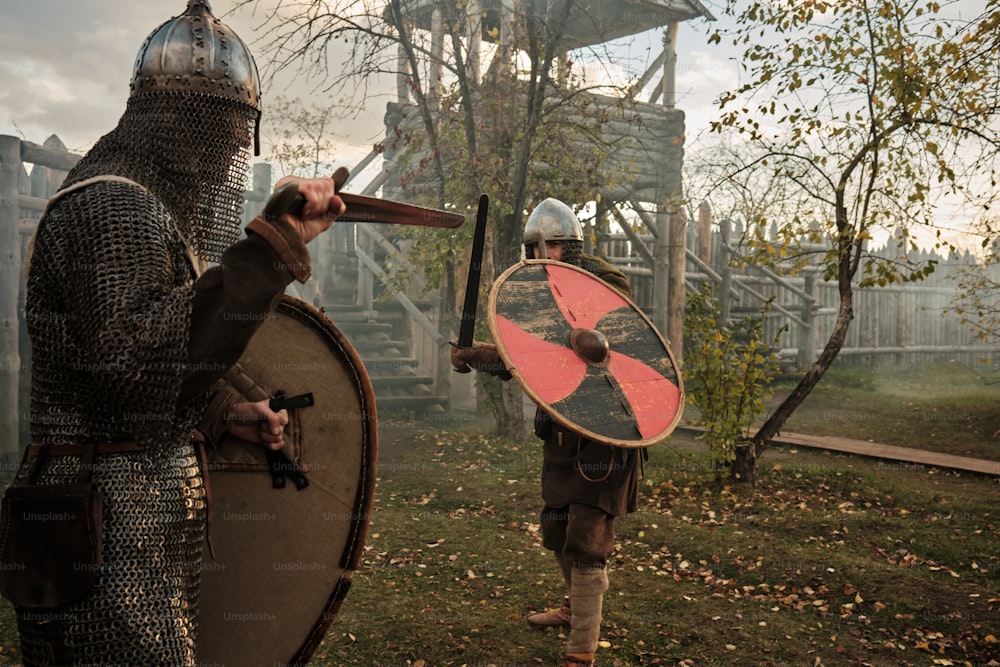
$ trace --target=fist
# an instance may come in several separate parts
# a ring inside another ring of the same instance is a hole
[[[263,445],[273,450],[281,449],[285,444],[283,439],[284,427],[288,424],[289,418],[286,410],[275,412],[269,409],[269,399],[256,402],[245,402],[233,404],[227,417],[226,431],[242,440]]]
[[[453,344],[451,348],[451,362],[454,369],[460,372],[465,372],[470,367],[482,372],[486,372],[508,381],[512,377],[499,354],[496,345],[491,343],[476,343],[470,348],[459,347]]]
[[[277,182],[272,198],[265,210],[271,209],[275,212],[298,232],[305,244],[331,227],[337,217],[346,211],[346,205],[336,193],[346,180],[349,171],[342,167],[337,170],[332,178],[314,178],[304,179],[287,176]]]

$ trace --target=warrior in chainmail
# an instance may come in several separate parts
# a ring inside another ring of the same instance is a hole
[[[255,415],[261,420],[258,441],[281,447],[281,417],[256,404],[233,405],[232,398],[210,388],[235,362],[292,280],[306,281],[311,271],[305,242],[328,227],[344,207],[330,179],[299,181],[308,213],[252,221],[239,241],[247,167],[260,119],[260,84],[253,58],[238,35],[212,15],[208,1],[190,0],[185,13],[164,23],[146,38],[136,60],[127,107],[117,127],[102,138],[71,172],[38,226],[30,260],[25,311],[33,350],[31,445],[24,463],[32,463],[32,451],[46,451],[40,483],[74,481],[81,443],[96,445],[93,480],[104,496],[103,563],[96,581],[84,598],[66,607],[42,613],[17,609],[22,653],[25,665],[194,665],[200,575],[207,497],[192,432],[196,429],[219,433],[234,414]]]
[[[569,626],[570,630],[563,667],[592,667],[598,646],[604,593],[608,589],[607,560],[614,548],[616,517],[636,511],[638,486],[644,451],[612,447],[586,438],[554,422],[544,410],[537,408],[535,418],[535,434],[543,440],[542,494],[544,505],[540,519],[543,546],[553,552],[568,588],[568,595],[562,607],[531,615],[527,620],[534,627]],[[582,252],[583,236],[579,220],[567,204],[549,197],[538,204],[528,218],[523,235],[526,258],[562,261],[587,270],[627,297],[631,297],[631,288],[626,276],[605,260]],[[511,376],[494,344],[478,344],[471,348],[452,347],[451,361],[456,370],[471,367],[509,380]]]

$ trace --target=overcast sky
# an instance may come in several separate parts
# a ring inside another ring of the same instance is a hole
[[[126,2],[119,0],[32,0],[28,2],[3,1],[5,5],[0,23],[0,134],[15,135],[40,144],[54,133],[72,150],[83,153],[102,135],[114,127],[124,108],[135,55],[146,36],[162,22],[184,11],[187,1]],[[706,22],[700,21],[682,27],[678,48],[678,106],[689,114],[689,137],[707,125],[715,96],[737,82],[735,61],[720,55],[718,47],[706,47]],[[373,102],[369,112],[341,122],[336,130],[337,142],[354,145],[343,150],[362,156],[381,135],[385,103],[395,91],[391,88]],[[233,12],[233,0],[212,0],[213,13],[224,20],[257,53],[267,36],[255,30],[262,20],[246,11]],[[268,102],[275,95],[322,101],[322,97],[311,97],[313,84],[285,80],[264,92],[265,116]],[[633,45],[632,56],[643,58],[647,43]],[[660,46],[659,34],[652,34],[653,48]]]

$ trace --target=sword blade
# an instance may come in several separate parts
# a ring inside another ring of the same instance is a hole
[[[466,221],[464,215],[395,201],[350,193],[340,192],[338,194],[348,207],[344,214],[338,217],[338,221],[349,222],[369,222],[442,228],[458,228]]]
[[[487,194],[482,194],[479,199],[468,277],[458,339],[458,346],[468,348],[472,347],[474,341],[476,314],[477,310],[483,254],[489,200]]]
[[[337,192],[346,205],[346,212],[338,217],[339,222],[364,222],[445,228],[458,228],[466,221],[464,215],[391,200],[344,192]],[[289,182],[273,193],[265,206],[264,215],[269,218],[277,218],[287,212],[298,214],[305,202],[304,196],[299,193],[295,182]]]

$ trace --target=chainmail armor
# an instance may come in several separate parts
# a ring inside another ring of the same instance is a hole
[[[142,452],[96,458],[92,478],[105,497],[104,562],[93,593],[78,603],[50,612],[19,611],[18,618],[23,664],[28,665],[178,666],[194,664],[199,582],[204,533],[205,493],[193,445],[183,444],[164,459]],[[38,483],[72,482],[76,479],[78,460],[71,457],[51,458]]]
[[[249,105],[211,95],[156,92],[140,92],[129,98],[126,110],[116,129],[102,138],[69,174],[64,185],[95,176],[114,174],[128,178],[145,186],[165,205],[198,256],[211,262],[217,262],[223,251],[239,238],[242,210],[254,127],[259,112]]]
[[[32,440],[36,445],[138,441],[144,451],[97,457],[93,479],[104,494],[104,566],[95,586],[82,601],[46,615],[19,610],[18,622],[25,665],[193,665],[205,513],[204,484],[189,437],[208,395],[179,407],[178,393],[189,368],[188,346],[195,275],[189,251],[212,262],[238,237],[249,154],[257,110],[238,101],[202,94],[146,92],[133,95],[118,126],[101,139],[69,174],[63,187],[97,176],[118,175],[143,186],[104,180],[67,194],[50,206],[35,235],[28,278],[26,316],[32,346]],[[42,483],[74,479],[76,458],[51,456],[42,470]]]

